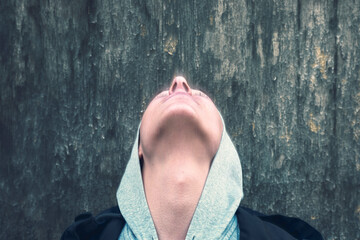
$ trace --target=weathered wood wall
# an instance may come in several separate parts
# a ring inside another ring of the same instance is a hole
[[[278,213],[301,217],[320,230],[327,239],[360,239],[360,1],[354,0],[303,1],[233,0],[136,0],[124,1],[102,0],[75,1],[65,0],[2,0],[0,4],[0,185],[1,239],[58,239],[65,228],[80,211],[88,210],[95,213],[116,203],[115,193],[128,159],[132,143],[143,109],[156,92],[168,85],[175,74],[184,74],[191,84],[205,90],[212,96],[223,115],[241,157],[244,177],[245,196],[243,204],[267,213]]]

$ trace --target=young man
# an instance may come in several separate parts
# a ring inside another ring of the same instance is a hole
[[[239,206],[241,200],[243,196],[241,167],[237,152],[227,133],[221,116],[211,99],[200,91],[191,89],[184,77],[175,77],[169,89],[157,95],[149,104],[143,116],[130,159],[117,192],[118,206],[107,210],[95,217],[88,214],[80,215],[62,236],[62,240],[75,239],[107,239],[111,240],[136,239],[159,239],[164,240],[207,239],[322,239],[321,235],[313,228],[301,220],[277,215],[273,216],[267,216]]]

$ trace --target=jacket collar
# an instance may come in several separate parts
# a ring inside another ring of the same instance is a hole
[[[123,176],[119,187],[117,191],[117,199],[120,210],[128,225],[133,232],[137,239],[157,239],[156,231],[147,203],[144,190],[141,171],[140,162],[138,156],[138,146],[140,125],[138,128],[135,142],[133,146],[131,156]]]
[[[226,131],[223,119],[223,130],[222,137],[219,148],[214,158],[203,190],[188,231],[186,239],[219,239],[226,231],[227,227],[233,218],[243,196],[242,175],[242,171],[239,158],[235,148]],[[137,133],[135,142],[133,146],[131,156],[117,192],[117,199],[120,210],[124,217],[128,225],[138,239],[157,239],[156,231],[146,200],[142,178],[140,163],[138,156],[139,127]]]
[[[228,229],[227,227],[234,216],[237,209],[243,196],[242,171],[239,157],[235,148],[227,132],[226,131],[224,121],[223,122],[223,133],[219,148],[213,160],[204,188],[190,225],[186,239],[222,239]]]

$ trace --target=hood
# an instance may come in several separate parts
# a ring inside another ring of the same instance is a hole
[[[226,131],[225,125],[223,120],[223,129],[222,138],[217,152],[213,159],[209,173],[199,201],[189,227],[186,239],[223,239],[229,229],[237,227],[236,217],[234,215],[238,207],[243,196],[242,171],[240,161],[235,147]],[[140,163],[138,156],[139,126],[131,155],[117,192],[117,197],[118,205],[122,214],[126,221],[126,227],[130,229],[133,236],[137,239],[158,239],[153,221],[146,200],[142,178]]]

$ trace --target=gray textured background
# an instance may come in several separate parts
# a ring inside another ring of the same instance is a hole
[[[62,232],[72,221],[74,216],[83,211],[96,212],[116,204],[115,193],[130,154],[130,150],[142,112],[154,94],[169,84],[174,74],[180,73],[187,77],[190,83],[208,92],[222,113],[242,161],[245,193],[243,204],[266,213],[278,213],[300,217],[319,229],[328,240],[360,239],[360,1],[354,0],[305,1],[279,0],[274,1],[226,0],[131,0],[127,1],[95,0],[82,1],[58,0],[1,0],[0,7],[0,187],[0,239],[59,239]]]

